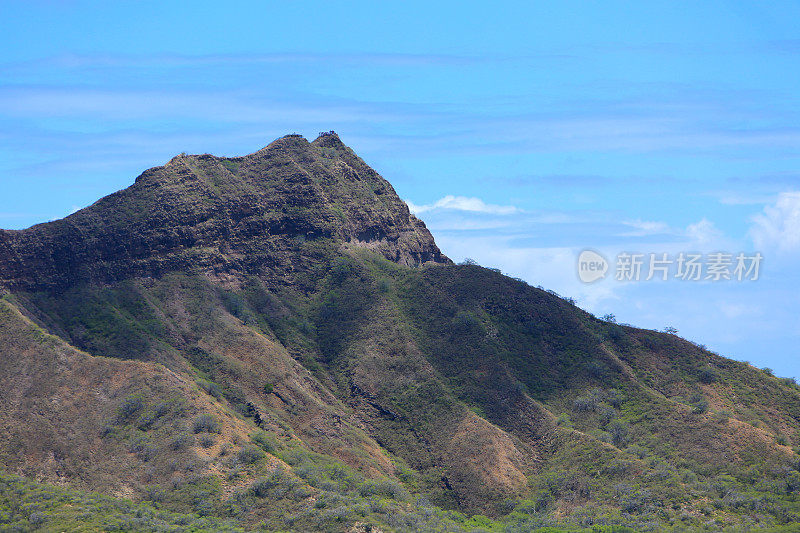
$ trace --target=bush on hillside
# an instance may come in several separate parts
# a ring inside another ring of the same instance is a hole
[[[193,426],[193,432],[196,433],[206,432],[211,433],[220,433],[221,429],[221,426],[219,422],[214,416],[207,414],[203,414],[194,419]]]
[[[708,384],[714,383],[718,380],[718,376],[715,370],[710,367],[706,367],[700,371],[699,376],[698,376],[701,383]]]
[[[272,436],[267,433],[263,431],[260,431],[255,434],[252,437],[253,442],[257,445],[263,450],[268,453],[274,454],[277,449],[277,442]]]
[[[266,456],[264,452],[257,446],[250,444],[240,449],[237,455],[237,459],[240,463],[247,464],[253,464]]]
[[[194,439],[193,435],[183,432],[185,433],[181,433],[174,438],[169,445],[171,449],[177,451],[185,449],[193,445],[194,443]]]
[[[607,430],[611,436],[613,444],[618,447],[623,447],[627,445],[630,440],[630,430],[628,425],[621,420],[612,420],[605,429]]]
[[[141,410],[144,406],[144,402],[142,398],[138,396],[130,396],[123,400],[118,408],[118,419],[121,421],[126,421]]]
[[[453,333],[460,335],[473,335],[471,336],[482,335],[485,333],[485,328],[479,317],[472,313],[465,311],[459,311],[452,320]]]
[[[703,396],[696,395],[692,400],[691,404],[693,409],[693,413],[700,414],[707,412],[709,406],[709,402]]]
[[[387,480],[370,480],[365,482],[359,489],[360,495],[365,497],[374,496],[380,496],[390,498],[396,500],[403,501],[409,498],[409,494],[400,484],[395,481],[386,479]]]

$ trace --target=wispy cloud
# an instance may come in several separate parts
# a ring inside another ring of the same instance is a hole
[[[123,121],[129,124],[145,120],[186,119],[198,119],[228,123],[246,123],[293,122],[297,124],[350,122],[366,120],[370,115],[376,120],[402,120],[400,115],[373,104],[340,102],[335,105],[308,103],[289,103],[245,91],[124,90],[71,87],[30,87],[6,86],[0,90],[0,116],[21,118],[80,118],[84,120]]]
[[[548,175],[535,175],[519,176],[496,178],[492,180],[510,185],[524,187],[542,186],[555,187],[568,187],[570,188],[581,187],[597,188],[609,185],[614,182],[622,181],[626,178],[613,178],[605,176],[595,175],[573,174],[552,174]]]
[[[663,221],[630,220],[621,222],[625,226],[633,229],[618,234],[623,237],[660,237],[669,236],[678,238],[676,244],[684,243],[696,246],[705,247],[722,244],[726,238],[723,232],[718,229],[714,223],[706,218],[703,218],[697,222],[689,224],[686,228],[676,228]]]
[[[406,201],[412,213],[419,214],[437,209],[463,211],[478,213],[483,213],[497,215],[509,215],[521,212],[517,207],[509,205],[502,205],[488,204],[479,198],[460,196],[448,195],[431,204],[423,205],[417,205],[410,201]]]
[[[172,67],[195,67],[234,66],[238,65],[255,66],[267,64],[298,63],[311,63],[366,66],[386,65],[391,66],[458,65],[466,65],[485,62],[494,62],[501,58],[471,55],[465,55],[426,53],[415,54],[399,53],[309,53],[272,53],[212,54],[196,55],[174,54],[127,55],[115,54],[62,54],[33,60],[0,63],[15,72],[34,71],[42,68],[73,69],[126,69]],[[521,59],[510,56],[504,59],[510,61]]]
[[[413,76],[423,76],[427,65],[450,65],[464,80],[482,80],[506,60],[524,65],[535,57],[486,57],[433,54],[277,54],[114,56],[66,55],[14,65],[6,64],[0,76],[0,117],[49,123],[54,129],[83,130],[98,125],[148,128],[148,121],[157,121],[160,127],[178,120],[204,124],[209,131],[221,125],[282,124],[313,127],[352,124],[354,131],[368,131],[374,153],[396,153],[397,149],[427,154],[480,153],[527,153],[557,151],[621,151],[636,153],[734,151],[742,158],[741,149],[785,150],[800,147],[800,132],[795,117],[763,110],[761,96],[656,82],[638,86],[625,84],[625,97],[617,96],[614,83],[587,82],[582,92],[599,95],[590,100],[511,92],[487,104],[484,94],[462,90],[457,97],[442,92],[442,86],[427,87],[424,98],[409,100],[384,89],[399,69]],[[316,80],[340,77],[342,65],[374,81],[375,89],[346,92],[316,89]],[[584,175],[583,186],[597,185],[595,177]],[[370,70],[376,65],[387,65],[384,73],[378,76]],[[60,79],[51,78],[53,68],[64,72]],[[68,122],[80,119],[92,121],[91,125]],[[514,76],[510,75],[504,86],[513,86]],[[557,184],[559,177],[539,179]],[[287,91],[296,96],[287,100]]]
[[[622,221],[623,225],[633,229],[619,234],[622,236],[629,237],[636,237],[667,234],[673,232],[666,222],[636,220]]]
[[[752,192],[748,193],[742,192],[722,192],[714,194],[717,198],[719,202],[725,205],[737,206],[750,205],[762,205],[771,201],[774,199],[775,195],[770,194],[756,193]]]

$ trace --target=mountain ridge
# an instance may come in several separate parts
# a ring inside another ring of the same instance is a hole
[[[201,269],[221,276],[231,271],[261,270],[273,266],[268,264],[287,252],[288,239],[331,239],[376,250],[392,261],[417,266],[425,262],[450,262],[439,250],[424,223],[414,217],[389,184],[342,143],[336,134],[328,133],[310,143],[301,136],[289,135],[248,156],[225,159],[209,155],[177,155],[164,166],[148,169],[135,179],[134,184],[58,221],[43,223],[24,230],[0,230],[0,286],[31,289],[66,286],[77,281],[114,281],[133,275],[157,276],[169,271]],[[259,254],[249,242],[255,240],[269,252]],[[357,193],[359,201],[341,196],[341,192]],[[278,265],[278,274],[285,274],[289,265]],[[127,210],[123,218],[115,211]]]
[[[800,519],[800,386],[746,364],[722,357],[672,334],[641,329],[597,318],[556,294],[475,264],[455,264],[440,252],[424,224],[413,217],[392,187],[333,134],[312,141],[290,134],[251,155],[235,158],[180,155],[141,174],[132,185],[64,219],[0,235],[0,469],[8,474],[66,485],[69,490],[101,491],[178,513],[232,520],[238,528],[283,531],[533,531],[539,528],[678,531],[732,527],[793,527]],[[24,528],[34,529],[31,512],[14,508],[9,515]],[[3,476],[0,491],[22,483]]]

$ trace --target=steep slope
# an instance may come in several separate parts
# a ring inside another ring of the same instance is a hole
[[[171,271],[202,273],[221,280],[243,274],[262,275],[277,283],[302,282],[298,272],[324,257],[326,245],[335,242],[370,248],[401,264],[418,265],[426,261],[447,262],[422,222],[413,217],[388,183],[362,161],[334,135],[326,135],[311,143],[299,136],[289,135],[246,157],[227,159],[208,155],[175,157],[164,166],[145,171],[131,187],[107,197],[65,219],[18,231],[0,231],[0,284],[12,289],[65,288],[80,282],[109,282],[135,277],[157,277]]]
[[[554,294],[475,265],[455,265],[442,255],[423,223],[413,217],[391,187],[333,134],[310,142],[292,134],[245,158],[182,155],[141,175],[132,186],[64,219],[20,231],[0,231],[0,344],[6,357],[0,362],[0,464],[5,471],[154,502],[170,510],[234,519],[240,526],[284,530],[345,530],[376,525],[386,530],[468,530],[481,527],[525,531],[548,525],[628,524],[643,530],[746,524],[775,525],[799,520],[800,389],[794,383],[712,353],[672,335],[601,321]]]

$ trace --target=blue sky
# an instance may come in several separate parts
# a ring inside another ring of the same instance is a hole
[[[653,328],[676,327],[680,334],[731,357],[774,368],[779,374],[800,377],[800,290],[800,79],[800,2],[613,2],[397,3],[355,2],[293,3],[0,1],[0,228],[19,228],[61,217],[131,183],[142,170],[163,163],[179,152],[239,155],[253,152],[288,132],[314,137],[318,131],[333,129],[386,178],[427,223],[445,252],[458,261],[467,256],[570,297],[595,314],[614,313],[620,321]],[[590,285],[578,281],[576,256],[585,247],[599,251],[613,263],[618,253],[762,252],[761,279],[749,282],[663,281],[624,283],[608,278]]]

